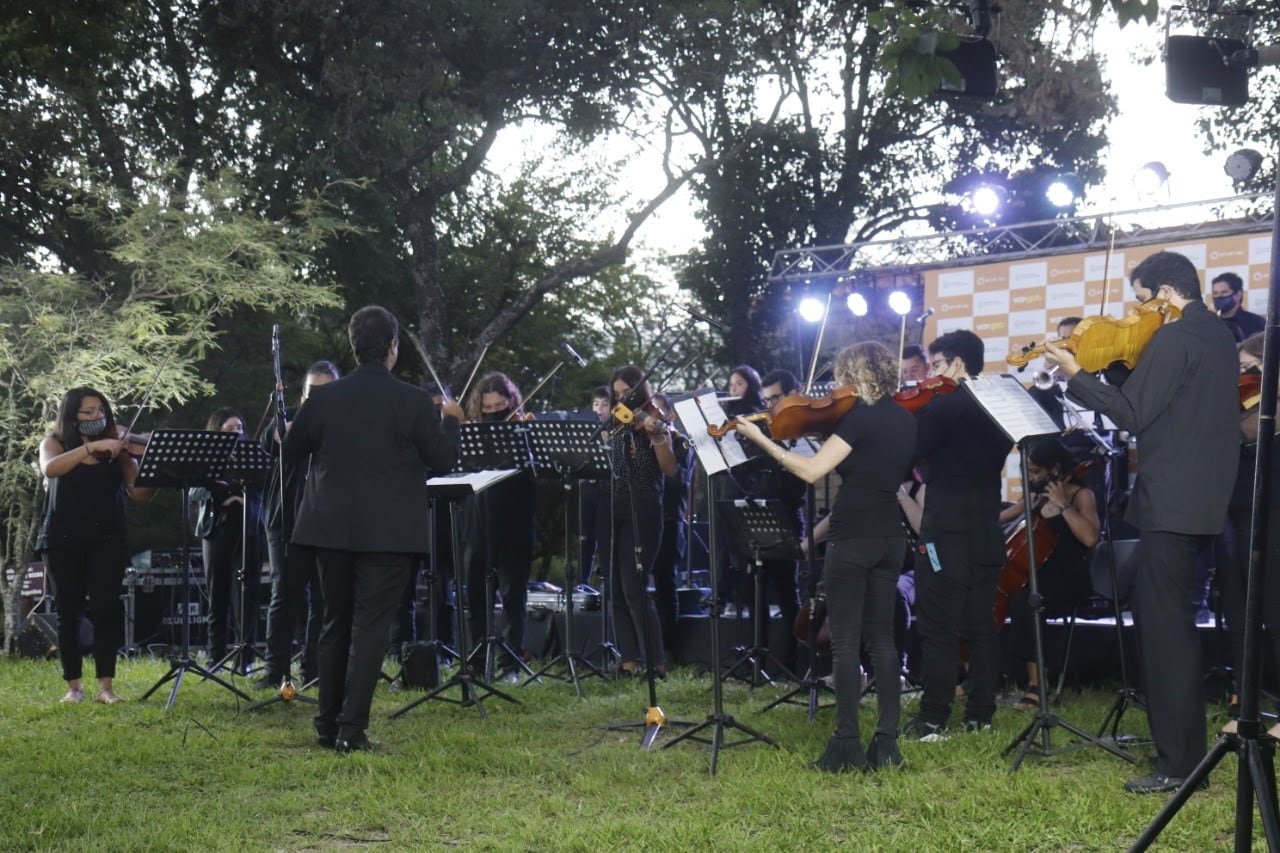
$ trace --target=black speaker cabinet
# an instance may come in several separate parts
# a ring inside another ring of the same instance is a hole
[[[1245,43],[1237,39],[1179,35],[1170,35],[1165,43],[1166,92],[1169,99],[1176,103],[1218,106],[1240,106],[1248,102],[1248,69],[1227,64],[1227,58],[1237,51],[1246,49]]]

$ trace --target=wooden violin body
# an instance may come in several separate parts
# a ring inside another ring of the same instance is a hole
[[[1090,372],[1101,371],[1116,362],[1122,362],[1130,368],[1136,367],[1139,357],[1154,334],[1164,323],[1181,318],[1181,311],[1164,300],[1154,299],[1138,306],[1133,312],[1121,319],[1105,316],[1092,316],[1084,318],[1075,328],[1069,337],[1054,342],[1072,352],[1083,370]],[[1008,364],[1021,368],[1046,352],[1046,345],[1041,344],[1025,348],[1022,352],[1011,354],[1007,359]]]
[[[958,383],[953,379],[943,376],[933,376],[923,380],[914,386],[903,389],[893,395],[893,400],[913,414],[917,413],[924,405],[940,395],[948,394],[958,389]]]
[[[1247,411],[1260,403],[1262,378],[1261,373],[1250,372],[1240,374],[1238,381],[1238,389],[1241,412]]]
[[[783,398],[772,411],[746,416],[750,420],[764,419],[768,423],[771,437],[777,440],[792,440],[807,436],[828,437],[833,433],[839,421],[858,401],[858,394],[851,386],[836,388],[829,396],[812,398],[798,395]],[[735,427],[735,421],[731,420],[720,426],[708,425],[708,434],[717,439],[721,438]]]

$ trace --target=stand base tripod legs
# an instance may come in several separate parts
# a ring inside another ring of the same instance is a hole
[[[757,742],[761,742],[777,748],[778,742],[760,732],[735,720],[733,716],[725,714],[710,714],[705,721],[684,732],[665,744],[663,748],[669,748],[684,740],[690,740],[711,746],[710,773],[715,776],[717,769],[719,750]],[[726,741],[726,732],[736,730],[746,735],[737,741]],[[711,734],[703,736],[702,732],[709,729]]]
[[[211,671],[200,666],[188,657],[172,659],[170,670],[145,693],[140,697],[139,701],[144,701],[163,685],[172,680],[174,682],[165,709],[171,708],[176,700],[177,694],[181,686],[183,676],[189,671],[205,680],[213,681],[247,702],[253,702],[251,697],[230,683],[220,678]]]
[[[293,682],[286,680],[280,687],[274,695],[266,699],[253,703],[245,708],[244,712],[251,712],[278,703],[291,703],[296,701],[306,704],[318,705],[318,699],[303,695]],[[303,689],[310,685],[304,685]]]
[[[461,662],[457,673],[433,690],[390,714],[389,719],[396,719],[416,707],[434,699],[466,707],[473,704],[484,720],[489,720],[481,700],[490,696],[495,696],[513,704],[519,704],[518,700],[502,691],[476,679],[466,664]],[[461,698],[448,697],[443,694],[456,686],[461,688]]]
[[[1038,737],[1041,742],[1036,748],[1037,754],[1044,756],[1065,753],[1092,746],[1098,746],[1115,756],[1129,763],[1136,763],[1136,758],[1108,741],[1099,738],[1063,720],[1056,715],[1048,712],[1042,708],[1033,719],[1005,749],[1002,754],[1006,756],[1017,747],[1018,751],[1009,772],[1013,773],[1018,769],[1028,753],[1034,748]],[[1054,728],[1061,728],[1077,736],[1078,741],[1060,748],[1053,748],[1051,744],[1051,733]]]
[[[817,711],[821,709],[834,707],[834,703],[823,705],[820,697],[823,690],[834,696],[834,691],[830,684],[821,678],[815,676],[811,668],[806,673],[797,686],[761,709],[767,711],[784,704],[800,705],[808,707],[807,716],[810,723],[814,721]],[[801,701],[797,697],[805,695],[807,700]]]

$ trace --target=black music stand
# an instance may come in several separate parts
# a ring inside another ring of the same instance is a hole
[[[1042,618],[1043,606],[1038,584],[1038,569],[1032,536],[1028,536],[1029,602],[1033,612],[1032,626],[1038,676],[1037,710],[1031,721],[1004,750],[1004,756],[1017,750],[1010,772],[1016,771],[1033,746],[1039,755],[1046,756],[1072,751],[1092,745],[1100,747],[1118,758],[1133,763],[1137,759],[1113,744],[1063,720],[1050,710],[1047,673],[1044,658]],[[1007,375],[992,377],[984,375],[961,385],[984,410],[993,422],[1020,450],[1024,519],[1027,531],[1031,531],[1035,510],[1028,485],[1028,445],[1035,438],[1058,437],[1059,427],[1016,378]],[[1062,728],[1075,735],[1080,740],[1061,748],[1052,747],[1053,728]]]
[[[414,708],[434,699],[463,706],[474,705],[484,720],[489,719],[481,701],[488,696],[496,696],[514,704],[519,704],[517,699],[474,676],[467,658],[459,658],[457,672],[433,690],[389,714],[390,719],[398,718]],[[456,474],[428,479],[428,491],[432,501],[448,501],[450,517],[450,540],[456,572],[462,565],[457,520],[457,503],[470,495],[479,493],[490,486],[518,473],[514,470],[500,471],[483,471],[470,474]],[[461,612],[458,620],[460,641],[464,649],[468,647],[470,639],[469,621]],[[460,687],[461,697],[456,699],[443,694],[455,686]]]
[[[258,607],[256,600],[251,614],[247,598],[246,579],[250,570],[248,563],[250,542],[249,497],[251,490],[263,488],[276,459],[255,442],[240,439],[233,447],[222,480],[229,485],[240,487],[242,500],[241,555],[238,579],[240,586],[240,602],[236,645],[209,668],[214,671],[227,668],[237,675],[250,673],[250,667],[240,665],[259,656],[255,642],[248,639],[249,634],[256,635],[257,613]],[[258,558],[257,570],[261,575],[260,550],[255,548]],[[253,519],[254,526],[259,525],[259,519]],[[254,541],[258,542],[256,530]],[[260,589],[260,582],[254,586]]]
[[[531,424],[523,421],[506,421],[502,422],[464,424],[460,432],[459,469],[466,471],[501,471],[513,473],[525,469],[536,470],[529,438]],[[496,635],[493,616],[495,592],[491,542],[492,521],[488,500],[478,499],[479,517],[485,545],[485,637],[481,638],[473,649],[463,648],[468,663],[474,657],[483,655],[485,680],[489,684],[494,680],[495,662],[498,652],[502,652],[513,662],[515,671],[532,677],[534,672],[517,652]],[[464,564],[460,572],[464,577],[467,573]],[[486,488],[499,480],[495,480],[481,487]]]
[[[768,611],[764,591],[764,560],[800,560],[803,556],[793,524],[780,501],[741,499],[731,502],[730,523],[737,540],[746,544],[751,554],[754,573],[752,616],[752,645],[734,648],[739,657],[718,678],[743,677],[753,688],[775,683],[765,665],[771,663],[775,671],[786,676],[789,681],[797,680],[795,675],[769,651],[767,643]],[[739,677],[739,670],[746,671]]]
[[[184,563],[182,612],[183,616],[182,646],[179,654],[172,659],[170,668],[138,701],[143,701],[169,680],[174,682],[165,708],[172,708],[185,673],[189,671],[203,679],[213,681],[246,701],[252,701],[250,696],[195,662],[190,656],[190,587],[191,563],[187,524],[189,506],[188,489],[199,486],[209,487],[222,478],[233,446],[238,442],[238,434],[218,431],[160,430],[152,433],[141,461],[135,485],[151,487],[177,487],[182,493],[181,540]]]
[[[565,508],[565,596],[563,637],[559,637],[556,613],[551,615],[550,633],[559,642],[560,653],[524,681],[523,687],[546,673],[573,684],[580,698],[584,698],[581,689],[579,667],[603,679],[607,678],[604,672],[575,650],[572,637],[573,615],[578,584],[569,556],[570,533],[569,506],[575,479],[608,478],[610,469],[607,447],[600,440],[601,424],[594,419],[590,421],[537,421],[526,424],[535,470],[554,472],[561,484]],[[563,672],[551,672],[562,666]],[[602,609],[607,605],[602,600]]]
[[[711,630],[711,658],[713,709],[705,721],[683,732],[664,745],[668,748],[687,739],[711,746],[710,773],[716,775],[719,750],[758,742],[777,747],[777,741],[735,720],[723,710],[723,682],[718,674],[721,668],[720,660],[719,607],[710,608]],[[691,437],[699,462],[707,476],[730,467],[730,462],[720,444],[710,437],[706,428],[713,423],[717,425],[725,421],[724,414],[716,401],[714,392],[709,392],[675,402],[675,407],[687,434]],[[716,553],[716,529],[713,520],[709,525],[709,553]],[[715,571],[710,576],[712,602],[718,602],[718,583]],[[714,505],[709,483],[706,491],[708,520],[713,519]],[[727,741],[726,734],[735,730],[745,735],[737,741]]]

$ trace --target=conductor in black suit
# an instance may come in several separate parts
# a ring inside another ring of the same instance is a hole
[[[347,333],[359,367],[344,378],[316,388],[290,428],[283,449],[286,462],[300,464],[310,455],[310,468],[292,542],[316,550],[325,610],[318,651],[319,703],[315,724],[319,744],[343,752],[372,748],[366,733],[373,694],[387,642],[388,630],[417,555],[429,552],[427,478],[452,469],[456,461],[462,409],[448,400],[438,414],[428,393],[390,375],[398,355],[398,324],[393,314],[378,306],[366,306],[352,315]]]
[[[1134,293],[1144,303],[1158,297],[1181,311],[1181,320],[1160,326],[1143,350],[1133,372],[1122,386],[1107,385],[1083,370],[1070,352],[1050,344],[1047,359],[1060,365],[1071,396],[1111,417],[1120,428],[1133,432],[1138,440],[1139,472],[1125,518],[1140,530],[1133,602],[1147,696],[1147,712],[1157,751],[1155,772],[1125,784],[1132,793],[1158,793],[1176,790],[1206,755],[1206,723],[1203,702],[1201,648],[1196,629],[1193,587],[1200,548],[1221,531],[1239,460],[1238,365],[1232,334],[1204,305],[1200,278],[1190,259],[1173,252],[1158,252],[1140,262],[1129,275]]]

